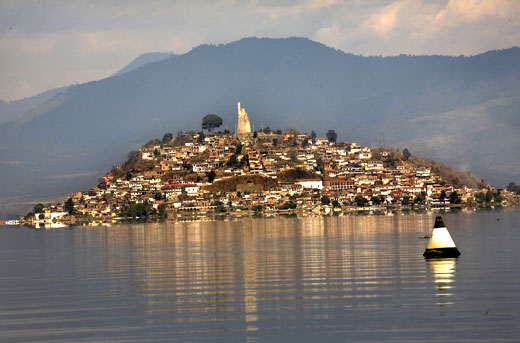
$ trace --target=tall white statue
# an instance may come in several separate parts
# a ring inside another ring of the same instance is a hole
[[[238,110],[238,117],[237,134],[244,134],[251,133],[251,127],[248,115],[243,107],[242,109],[239,101],[237,104]]]

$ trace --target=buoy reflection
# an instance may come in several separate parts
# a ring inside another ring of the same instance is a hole
[[[454,280],[456,268],[456,258],[441,258],[435,259],[427,259],[428,268],[432,272],[437,289],[437,296],[439,297],[439,301],[437,304],[442,307],[443,306],[448,306],[454,303],[448,299],[453,295],[452,290],[454,287]]]

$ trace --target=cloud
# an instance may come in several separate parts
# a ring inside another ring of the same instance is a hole
[[[357,24],[341,20],[341,14],[349,13],[344,10],[337,15],[334,21],[317,29],[312,37],[340,49],[367,54],[377,54],[390,55],[403,53],[416,54],[474,54],[493,49],[506,48],[520,44],[520,1],[496,0],[458,0],[436,1],[414,0],[396,0],[389,3],[379,3],[375,6],[364,7],[364,11],[360,12]],[[363,6],[358,2],[358,7]]]
[[[514,8],[513,1],[503,0],[449,0],[445,8],[444,8],[436,14],[434,18],[436,22],[467,23],[475,22],[487,17],[492,17],[503,18],[507,16],[508,10]]]
[[[338,5],[340,5],[344,4],[344,1],[340,0],[312,0],[310,4],[310,8],[313,9],[326,8]]]
[[[422,0],[398,0],[375,11],[361,26],[381,36],[387,36],[397,31],[409,31],[411,35],[419,33],[418,37],[427,37],[435,34],[447,28],[456,28],[464,25],[480,23],[489,19],[498,22],[506,20],[514,21],[513,25],[519,23],[519,14],[520,2],[504,0],[450,0],[443,4],[426,2]],[[471,31],[467,34],[475,33]]]
[[[372,30],[376,33],[380,35],[386,36],[393,31],[396,25],[398,19],[398,15],[400,15],[402,11],[410,6],[416,6],[417,0],[402,0],[393,3],[380,9],[370,16],[362,25]]]
[[[258,0],[244,1],[238,0],[194,1],[182,0],[114,1],[80,0],[62,2],[58,0],[28,1],[2,0],[0,6],[0,47],[0,98],[10,100],[32,95],[37,92],[73,83],[90,81],[110,75],[141,53],[155,51],[169,51],[183,53],[202,43],[225,43],[249,36],[272,37],[304,36],[345,51],[366,55],[421,54],[470,54],[519,44],[520,20],[520,0],[338,0]]]

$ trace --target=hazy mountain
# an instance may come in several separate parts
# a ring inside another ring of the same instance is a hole
[[[12,121],[25,121],[30,119],[49,110],[49,106],[53,106],[54,103],[53,98],[66,92],[71,86],[65,86],[40,93],[34,96],[8,102],[6,102],[0,99],[0,124]],[[167,58],[175,56],[175,54],[170,52],[152,52],[150,53],[145,53],[140,55],[123,68],[114,74],[117,76],[141,67],[147,64],[163,60]],[[51,102],[42,108],[36,108],[39,106],[47,102]]]
[[[28,119],[31,115],[26,112],[28,112],[51,99],[56,96],[67,91],[70,86],[67,86],[49,90],[38,94],[34,96],[18,100],[11,101],[7,102],[0,100],[0,124],[15,120],[18,121],[22,121]]]
[[[149,53],[145,53],[140,55],[136,58],[130,63],[126,66],[113,75],[121,75],[132,70],[139,68],[145,65],[145,64],[157,62],[171,57],[176,56],[176,54],[169,52],[153,52]]]
[[[230,44],[214,46],[202,45],[185,54],[147,64],[131,71],[99,81],[73,86],[66,93],[54,98],[52,104],[41,104],[38,115],[24,123],[9,123],[0,126],[0,176],[3,181],[0,196],[20,194],[47,194],[59,191],[68,192],[92,186],[98,177],[123,160],[128,152],[149,139],[180,130],[200,130],[201,118],[208,113],[217,113],[224,118],[223,128],[234,130],[236,122],[236,102],[240,101],[247,111],[255,128],[260,129],[261,125],[284,129],[290,127],[309,132],[313,129],[323,136],[328,129],[336,129],[339,139],[353,141],[363,144],[382,144],[409,149],[412,153],[434,158],[464,170],[471,170],[475,175],[500,186],[510,181],[520,182],[520,51],[519,47],[498,51],[492,51],[471,57],[423,56],[365,57],[348,54],[302,38],[278,39],[247,38]]]

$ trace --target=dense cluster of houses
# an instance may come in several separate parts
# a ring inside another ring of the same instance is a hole
[[[172,218],[182,216],[197,216],[214,213],[236,214],[258,212],[264,213],[295,212],[300,214],[342,212],[393,207],[440,207],[474,202],[478,190],[447,184],[426,167],[416,167],[400,160],[391,164],[390,157],[396,151],[374,150],[368,147],[346,142],[331,142],[327,139],[293,131],[283,133],[263,132],[239,136],[229,133],[198,133],[184,134],[167,141],[152,141],[138,150],[136,160],[129,170],[117,168],[102,178],[98,186],[85,191],[71,194],[69,204],[73,204],[72,215],[92,218],[113,218],[144,215],[157,215]],[[65,203],[56,205],[48,211],[66,215]]]

